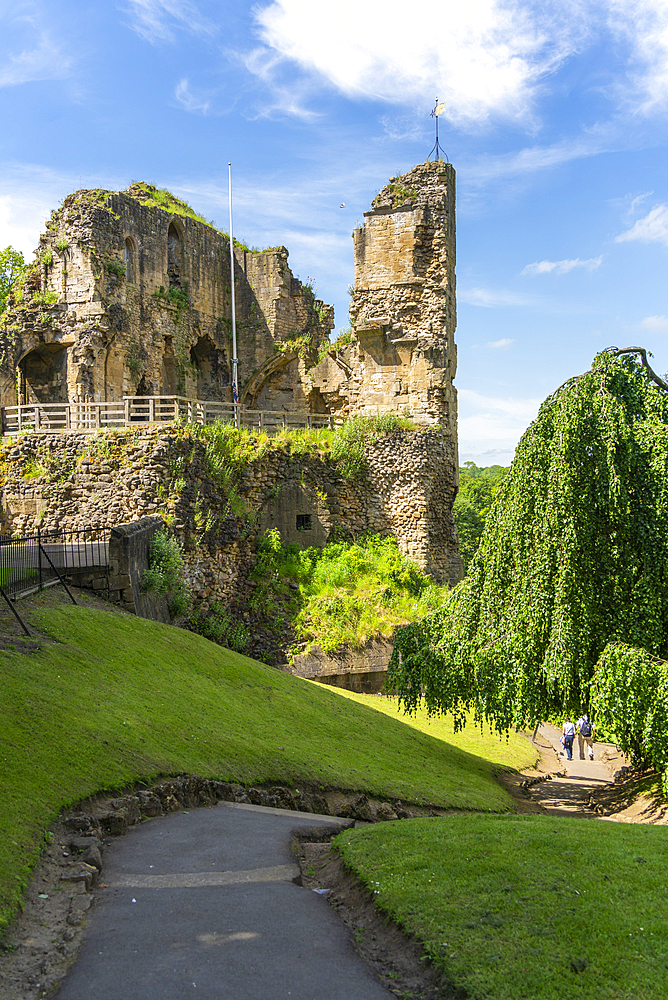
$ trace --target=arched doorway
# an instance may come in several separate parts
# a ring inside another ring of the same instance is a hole
[[[125,278],[127,283],[133,283],[135,279],[134,277],[135,265],[135,249],[133,241],[130,237],[126,237],[123,252],[123,259],[125,266]]]

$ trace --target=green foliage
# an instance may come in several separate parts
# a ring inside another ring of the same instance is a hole
[[[322,549],[311,547],[301,551],[296,545],[282,546],[279,531],[273,528],[259,541],[257,559],[251,576],[259,583],[254,599],[257,605],[270,612],[274,595],[290,593],[289,584],[298,585],[290,612],[292,628],[306,648],[316,644],[328,653],[345,643],[358,648],[371,638],[391,635],[397,623],[416,619],[443,603],[448,589],[434,584],[415,564],[402,555],[394,538],[369,535],[357,542],[330,542]]]
[[[442,996],[484,1000],[559,1000],[565,997],[594,997],[598,1000],[663,1000],[666,993],[667,937],[665,919],[665,886],[668,875],[664,828],[547,816],[489,816],[468,814],[380,824],[344,832],[334,841],[346,864],[374,895],[375,904],[421,944],[441,983]]]
[[[498,484],[508,472],[508,468],[498,465],[494,465],[486,467],[478,467],[473,461],[468,461],[459,469],[460,479],[466,478],[469,479],[488,479],[493,481]]]
[[[668,794],[668,663],[649,654],[646,650],[631,647],[621,643],[612,643],[606,647],[597,664],[592,685],[592,709],[595,714],[598,730],[607,729],[613,733],[615,741],[636,767],[651,767],[662,773],[664,793]]]
[[[18,285],[28,268],[21,252],[13,249],[10,245],[0,251],[0,316],[4,313],[7,307],[10,294]]]
[[[300,334],[296,331],[292,331],[288,333],[284,342],[274,342],[274,351],[282,354],[295,352],[300,359],[305,360],[310,356],[314,348],[313,339],[313,333],[310,329]]]
[[[33,304],[40,305],[52,305],[58,302],[58,293],[54,291],[49,290],[45,291],[34,291],[31,300]]]
[[[250,641],[250,631],[243,621],[235,618],[217,602],[214,602],[208,614],[204,617],[198,618],[193,624],[197,632],[220,645],[241,653],[247,649]]]
[[[61,252],[66,251],[69,247],[69,241],[66,237],[62,237],[56,240],[55,247]]]
[[[411,421],[391,413],[377,416],[354,415],[348,418],[336,431],[331,444],[331,458],[338,463],[343,476],[350,477],[365,470],[364,450],[369,443],[381,435],[412,427]]]
[[[341,330],[335,341],[327,341],[320,346],[318,356],[318,364],[322,361],[330,351],[338,352],[354,340],[354,334],[350,326]]]
[[[113,259],[109,259],[105,264],[106,269],[109,273],[121,278],[125,276],[126,270],[125,264],[121,261]]]
[[[183,558],[181,547],[176,538],[164,527],[154,535],[149,554],[149,568],[144,572],[141,582],[142,590],[146,593],[154,593],[168,599],[170,614],[173,618],[181,617],[189,613],[192,607],[192,599],[183,580]]]
[[[136,182],[131,185],[129,192],[143,204],[153,208],[157,208],[173,214],[191,218],[213,228],[212,224],[199,214],[186,202],[178,198],[165,188],[160,189],[155,185],[144,182]]]
[[[52,265],[53,261],[53,254],[50,248],[47,248],[40,256],[40,262],[48,267]]]
[[[502,480],[508,470],[499,466],[479,468],[469,461],[464,469],[460,469],[460,484],[453,508],[453,514],[459,537],[459,550],[466,569],[477,550],[487,516]]]
[[[171,303],[177,306],[177,312],[183,309],[190,307],[190,300],[187,292],[182,288],[178,286],[172,286],[167,289],[162,285],[153,292],[153,298]]]
[[[249,785],[310,783],[328,788],[358,789],[370,795],[445,807],[502,810],[509,808],[510,798],[494,779],[494,767],[479,756],[457,750],[457,739],[442,739],[416,730],[413,726],[345,700],[323,686],[308,683],[224,649],[191,632],[122,613],[64,605],[32,610],[29,620],[50,639],[30,656],[7,648],[0,650],[0,740],[3,752],[2,787],[3,812],[0,827],[0,929],[17,909],[44,842],[44,831],[63,808],[99,792],[131,787],[137,782],[147,783],[162,775],[192,774]],[[41,602],[57,599],[53,590],[40,597]]]
[[[609,642],[623,642],[665,659],[668,651],[668,396],[633,357],[605,352],[595,358],[593,370],[568,383],[547,400],[519,444],[513,465],[501,484],[467,575],[441,611],[399,632],[389,672],[405,707],[410,710],[424,697],[430,712],[451,712],[462,725],[469,709],[501,730],[529,725],[548,715],[581,710],[590,706],[590,685],[598,659]]]

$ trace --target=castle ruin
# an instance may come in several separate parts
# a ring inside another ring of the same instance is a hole
[[[361,227],[354,231],[355,280],[350,309],[351,330],[330,344],[334,311],[291,273],[285,247],[259,251],[234,244],[240,400],[249,409],[348,416],[398,413],[429,429],[429,446],[409,435],[373,474],[374,487],[368,497],[370,524],[379,509],[393,511],[389,522],[404,551],[435,578],[456,582],[462,573],[451,510],[458,484],[455,326],[455,176],[451,164],[427,162],[392,180],[377,196]],[[229,239],[175,198],[146,184],[134,184],[124,192],[82,190],[69,196],[50,218],[23,287],[4,316],[0,328],[0,405],[103,402],[130,396],[178,396],[231,403],[231,300]],[[316,540],[294,530],[293,493],[306,511],[302,486],[282,482],[283,503],[260,513],[263,528],[280,523],[284,540],[312,544]],[[311,513],[319,545],[337,525],[322,518],[315,504]],[[26,510],[25,531],[34,516]],[[416,477],[426,485],[415,490]]]

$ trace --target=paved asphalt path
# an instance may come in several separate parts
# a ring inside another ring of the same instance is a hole
[[[354,950],[348,932],[325,898],[292,882],[300,873],[290,848],[293,834],[315,828],[345,828],[351,821],[245,805],[222,803],[216,806],[160,817],[133,828],[107,848],[102,882],[107,886],[98,889],[78,959],[56,994],[57,1000],[254,1000],[387,1000],[393,996],[373,977]]]
[[[587,807],[587,801],[591,793],[612,781],[611,768],[600,752],[604,749],[613,749],[606,744],[594,743],[595,760],[588,760],[588,752],[585,746],[585,759],[579,759],[579,749],[577,736],[574,743],[572,760],[567,760],[565,753],[559,742],[561,730],[550,723],[542,723],[537,734],[539,743],[544,751],[553,752],[556,765],[564,772],[564,776],[532,787],[529,791],[529,797],[540,804],[545,811],[554,815],[588,816],[594,818],[600,818],[597,813]]]

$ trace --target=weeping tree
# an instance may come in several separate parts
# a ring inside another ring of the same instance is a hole
[[[458,729],[470,714],[500,731],[526,726],[551,715],[590,710],[615,731],[618,740],[637,760],[665,766],[668,757],[668,675],[663,662],[668,656],[668,385],[651,370],[644,348],[610,349],[595,357],[591,370],[568,381],[543,403],[536,420],[525,433],[488,516],[480,545],[466,576],[439,611],[398,631],[388,677],[406,711],[414,710],[422,700],[431,713],[452,713]],[[634,731],[623,733],[622,714],[635,708]],[[648,751],[648,728],[664,749]],[[666,701],[661,723],[655,710],[658,698]]]

